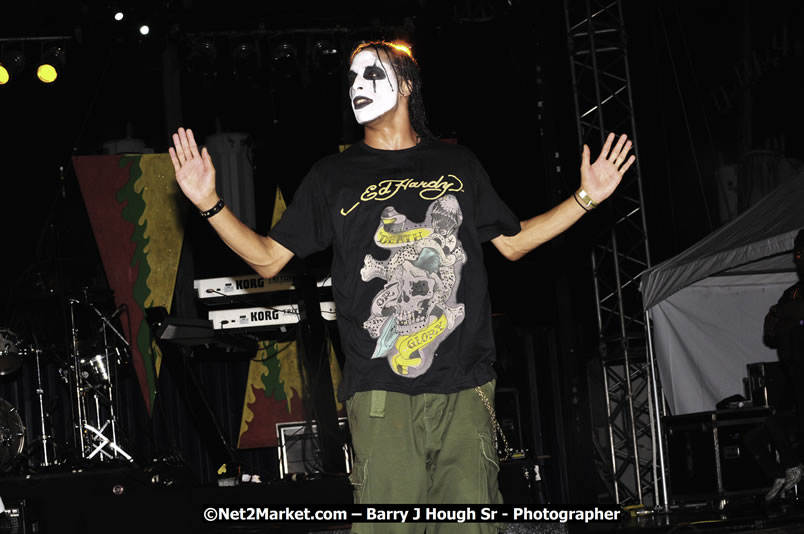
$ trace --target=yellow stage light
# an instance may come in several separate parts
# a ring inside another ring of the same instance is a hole
[[[0,85],[4,85],[9,83],[23,70],[25,61],[21,50],[14,48],[5,48],[0,55]]]
[[[37,76],[39,80],[45,83],[51,83],[55,81],[58,77],[58,72],[55,67],[49,64],[41,64],[37,69]]]
[[[60,72],[63,68],[64,64],[64,51],[60,46],[55,46],[45,51],[39,64],[36,72],[38,79],[44,83],[53,83],[59,76]]]

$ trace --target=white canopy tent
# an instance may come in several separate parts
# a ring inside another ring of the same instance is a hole
[[[742,392],[747,363],[777,360],[776,353],[762,343],[763,321],[769,307],[777,302],[783,291],[797,280],[792,257],[793,241],[798,231],[804,227],[804,175],[799,175],[780,186],[740,216],[683,252],[647,271],[642,278],[643,305],[653,324],[653,342],[662,385],[672,413],[677,414],[714,410],[717,401]]]

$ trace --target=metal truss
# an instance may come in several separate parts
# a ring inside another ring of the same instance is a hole
[[[608,419],[607,443],[596,443],[597,463],[615,502],[622,505],[644,505],[648,507],[663,507],[667,503],[660,421],[661,394],[653,355],[649,348],[650,331],[639,290],[640,276],[650,265],[639,158],[614,194],[595,215],[605,219],[610,232],[591,250],[599,332],[599,349],[602,362]],[[600,146],[609,132],[626,133],[633,141],[635,154],[638,146],[635,126],[621,1],[564,0],[572,77],[578,124],[579,145],[588,144]]]

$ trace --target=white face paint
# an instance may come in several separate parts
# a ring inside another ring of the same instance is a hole
[[[397,102],[398,94],[398,82],[393,69],[388,61],[384,62],[380,60],[374,49],[364,49],[353,58],[349,74],[351,104],[357,122],[362,125],[372,121],[394,108]]]

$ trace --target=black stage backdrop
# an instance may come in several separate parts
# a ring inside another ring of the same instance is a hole
[[[69,352],[70,334],[65,299],[80,297],[84,287],[103,293],[106,283],[70,162],[72,154],[100,154],[103,141],[133,135],[158,152],[166,152],[170,132],[179,125],[192,126],[201,137],[220,130],[248,132],[253,142],[259,229],[267,230],[274,191],[278,184],[289,199],[312,162],[359,138],[345,99],[345,74],[324,75],[307,56],[315,40],[293,29],[323,28],[342,53],[361,38],[402,37],[412,42],[424,73],[424,93],[433,132],[466,145],[480,156],[502,198],[523,218],[544,210],[576,189],[579,159],[561,2],[420,2],[354,3],[306,2],[258,8],[248,2],[137,3],[124,25],[115,25],[104,2],[17,2],[0,21],[0,38],[66,35],[69,68],[60,82],[46,87],[29,79],[0,88],[0,132],[3,244],[0,325],[44,347],[47,408],[56,440],[68,440],[73,420],[69,392],[58,372]],[[703,3],[623,1],[629,44],[646,207],[654,262],[670,257],[710,232],[717,224],[717,171],[723,163],[737,163],[751,150],[768,149],[795,161],[804,157],[797,92],[804,70],[800,4],[788,2],[720,1]],[[582,502],[610,498],[588,481],[593,468],[586,444],[601,418],[589,245],[606,233],[590,219],[513,265],[486,249],[494,314],[502,318],[501,386],[539,393],[528,401],[545,421],[529,423],[530,448],[550,455],[552,500]],[[148,418],[132,376],[123,366],[119,389],[124,442],[142,466],[157,460],[183,463],[193,480],[213,481],[225,448],[195,421],[208,418],[196,402],[184,402],[187,386],[196,380],[226,443],[236,443],[248,361],[223,355],[173,355],[176,373],[163,372],[153,418]],[[183,69],[177,80],[162,76],[166,64],[186,65],[192,37],[213,32],[228,47],[239,32],[264,32],[262,71],[250,77],[233,77],[231,63],[222,63],[216,75],[203,77]],[[200,220],[191,222],[175,306],[190,315],[201,313],[191,295],[191,279],[247,272]],[[32,441],[39,436],[33,359],[28,357],[19,372],[0,378],[0,396],[20,410]],[[271,71],[270,51],[281,41],[296,45],[302,59],[297,73],[286,79]],[[273,476],[276,466],[274,450],[237,452],[244,469]],[[537,361],[537,384],[518,382],[528,357]],[[151,36],[137,37],[135,23],[151,18]],[[33,64],[42,46],[27,42],[23,50]],[[557,451],[569,443],[575,448],[563,460]],[[521,346],[528,337],[536,341],[531,353]],[[312,265],[327,265],[326,254],[310,261]],[[547,376],[553,387],[540,387]]]

